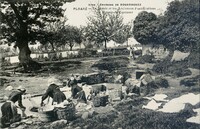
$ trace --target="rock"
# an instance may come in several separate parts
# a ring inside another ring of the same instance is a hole
[[[5,90],[10,91],[14,89],[12,86],[7,86],[5,89]]]
[[[57,120],[59,121],[55,121],[49,125],[49,128],[52,129],[60,129],[66,126],[67,124],[67,120]]]
[[[83,119],[87,119],[89,116],[89,112],[84,112],[81,117]]]

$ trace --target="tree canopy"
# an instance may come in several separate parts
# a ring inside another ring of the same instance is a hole
[[[72,47],[76,44],[74,43],[80,44],[82,42],[83,38],[81,29],[78,29],[80,28],[73,26],[67,25],[65,26],[60,30],[59,35],[60,40],[59,41],[60,44],[64,44],[65,46],[65,44],[69,45],[71,51],[72,49]]]
[[[199,1],[197,0],[186,0],[180,1],[176,0],[169,3],[169,4],[165,13],[161,16],[156,17],[156,16],[157,15],[146,12],[141,12],[136,18],[134,22],[133,34],[136,40],[141,43],[144,44],[152,43],[155,44],[162,44],[168,48],[172,50],[173,49],[184,51],[197,50],[199,50],[199,42],[200,44],[199,36],[200,38],[199,29]]]
[[[118,43],[123,43],[127,41],[128,44],[128,37],[129,39],[132,35],[131,29],[131,25],[129,22],[128,24],[124,24],[120,30],[118,31],[117,32],[113,37],[113,41],[117,42]]]
[[[106,45],[108,41],[112,40],[115,35],[121,28],[122,30],[123,24],[123,19],[120,12],[118,11],[111,13],[105,12],[107,11],[102,10],[100,6],[97,6],[97,8],[94,8],[94,15],[88,17],[88,23],[86,28],[85,29],[85,35],[89,41],[93,41],[97,43],[105,43],[105,48],[107,48],[107,45]]]
[[[1,26],[1,31],[0,38],[2,39],[6,39],[8,43],[15,42],[15,46],[19,48],[19,59],[20,63],[26,67],[33,61],[30,57],[31,52],[28,46],[28,42],[33,42],[37,40],[39,41],[44,39],[46,32],[44,28],[49,22],[54,22],[59,21],[62,16],[63,18],[63,13],[64,11],[62,7],[66,2],[71,2],[75,0],[55,0],[57,1],[51,0],[1,0],[0,7],[1,23],[0,28]]]

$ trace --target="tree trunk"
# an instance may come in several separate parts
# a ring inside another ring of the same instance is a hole
[[[70,51],[72,51],[73,46],[70,46]]]
[[[28,42],[22,42],[18,44],[19,52],[19,58],[18,56],[21,65],[23,66],[25,72],[29,71],[33,71],[37,70],[41,68],[41,65],[38,63],[32,60],[32,58],[30,56],[31,52],[28,46]]]
[[[52,47],[52,52],[55,52],[55,48],[53,43],[50,43]]]
[[[128,43],[128,37],[127,40],[127,48],[129,44]]]
[[[105,49],[107,49],[107,40],[105,40]]]
[[[72,49],[74,45],[75,44],[71,43],[69,44],[70,50],[71,52],[72,50]]]
[[[30,62],[31,58],[30,56],[31,52],[28,46],[28,43],[22,42],[24,43],[20,43],[18,46],[19,50],[19,59],[20,63],[24,64],[25,62],[25,64]]]

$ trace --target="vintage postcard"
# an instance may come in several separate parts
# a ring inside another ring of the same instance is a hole
[[[55,0],[0,0],[0,7],[0,105],[1,109],[0,116],[0,128],[35,129],[153,129],[198,129],[200,125],[200,92],[199,82],[200,78],[199,43],[199,0]]]

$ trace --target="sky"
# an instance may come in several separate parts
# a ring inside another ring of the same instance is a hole
[[[169,2],[174,1],[172,0],[77,0],[74,2],[70,3],[66,3],[63,8],[66,8],[65,15],[67,18],[68,19],[67,24],[73,25],[75,26],[86,25],[87,21],[87,17],[92,15],[92,11],[91,9],[95,3],[96,6],[98,3],[102,5],[101,6],[105,11],[112,12],[116,10],[116,8],[121,8],[122,15],[124,19],[124,23],[132,22],[139,12],[144,11],[152,12],[158,15],[162,13],[166,10],[166,6],[167,7]]]

